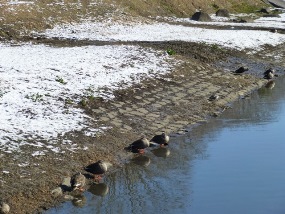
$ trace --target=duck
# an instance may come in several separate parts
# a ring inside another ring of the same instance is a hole
[[[271,68],[267,70],[263,73],[264,75],[264,79],[273,79],[273,78],[275,75],[275,70]]]
[[[143,137],[137,140],[132,143],[127,147],[124,149],[131,151],[135,153],[138,153],[143,154],[145,152],[145,148],[146,148],[150,146],[150,142],[149,141],[146,137]]]
[[[219,95],[215,94],[211,95],[208,99],[210,101],[218,100],[220,97]]]
[[[73,191],[79,189],[77,190],[84,191],[83,187],[85,186],[86,182],[86,178],[83,174],[79,172],[80,173],[77,173],[71,177],[71,182],[70,180],[71,186]]]
[[[103,174],[105,174],[108,170],[109,167],[113,165],[112,164],[106,161],[100,160],[96,162],[89,165],[85,167],[85,171],[86,171],[94,175],[94,180],[96,181],[100,181],[102,178]]]
[[[152,143],[154,143],[159,145],[162,146],[168,145],[170,137],[169,139],[169,137],[164,131],[162,134],[156,135],[149,141]]]
[[[244,72],[249,70],[248,67],[245,67],[243,66],[239,68],[233,73],[239,74],[244,73]]]

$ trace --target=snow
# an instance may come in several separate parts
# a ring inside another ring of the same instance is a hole
[[[285,35],[272,33],[268,31],[254,30],[235,30],[235,26],[246,26],[257,27],[264,26],[271,27],[284,28],[285,15],[283,13],[280,18],[260,18],[254,23],[246,23],[248,24],[223,22],[217,21],[209,23],[196,22],[189,19],[172,19],[184,23],[192,22],[193,23],[219,25],[229,25],[233,27],[226,30],[209,29],[192,26],[187,26],[157,22],[153,22],[148,24],[142,23],[125,24],[119,23],[114,23],[110,24],[110,21],[100,22],[86,20],[81,23],[68,24],[55,26],[53,29],[46,30],[42,35],[49,37],[56,37],[68,39],[90,40],[103,41],[178,41],[201,42],[205,42],[211,44],[216,44],[231,48],[242,50],[245,49],[261,49],[263,45],[267,44],[272,45],[277,45],[285,41]]]
[[[47,140],[54,139],[61,135],[69,131],[87,129],[88,136],[101,130],[92,129],[88,127],[88,122],[92,119],[84,114],[82,109],[75,108],[71,105],[66,108],[65,100],[70,100],[74,103],[78,103],[83,96],[91,95],[95,97],[101,95],[99,88],[106,86],[111,90],[118,88],[121,81],[127,83],[125,87],[131,83],[138,82],[144,77],[169,72],[171,66],[165,61],[169,58],[166,53],[158,53],[150,49],[144,49],[133,46],[95,46],[73,47],[58,48],[41,45],[36,45],[27,44],[19,46],[0,45],[1,50],[0,55],[0,116],[1,120],[0,127],[0,149],[5,149],[7,152],[19,149],[23,145],[43,146],[41,143],[32,144],[27,141],[42,139]],[[58,152],[58,149],[53,149],[47,146],[51,150]],[[107,127],[102,127],[103,131]],[[64,81],[60,83],[59,79]]]
[[[28,1],[20,1],[16,0],[15,1],[11,1],[8,3],[12,5],[25,4],[34,4],[34,2]]]
[[[53,143],[59,137],[70,131],[80,131],[89,137],[110,127],[102,127],[98,129],[90,127],[90,121],[95,122],[79,108],[74,107],[73,103],[78,103],[82,98],[90,95],[95,96],[102,96],[106,99],[112,99],[112,93],[104,93],[103,88],[107,88],[111,91],[122,87],[121,82],[126,87],[138,82],[145,78],[170,72],[173,65],[179,63],[165,53],[137,46],[119,45],[113,45],[70,47],[54,47],[43,45],[27,44],[12,45],[0,43],[0,116],[1,120],[0,127],[0,150],[9,153],[20,150],[23,146],[28,145],[36,148],[32,155],[37,156],[44,155],[47,150],[56,153],[64,152]],[[264,44],[277,45],[285,42],[285,35],[267,31],[253,30],[235,30],[235,26],[243,24],[230,23],[232,27],[227,30],[219,30],[165,23],[155,21],[126,23],[114,22],[109,20],[104,21],[86,20],[79,23],[59,25],[42,33],[34,32],[35,36],[41,35],[49,37],[58,37],[64,39],[103,41],[174,41],[205,42],[211,44],[217,44],[228,48],[260,50]],[[280,18],[261,18],[251,25],[255,27],[264,26],[275,26],[283,29],[285,16],[283,13]],[[73,142],[63,139],[61,144],[69,146],[68,151],[75,151],[80,148]],[[215,22],[205,24],[228,25],[228,23],[216,18]],[[176,21],[186,23],[190,20],[175,19]]]
[[[226,26],[230,26],[234,28],[237,27],[256,27],[266,29],[266,28],[271,29],[275,28],[276,29],[284,29],[285,25],[285,13],[279,14],[280,17],[261,17],[256,19],[252,22],[242,23],[236,22],[232,22],[232,19],[233,20],[246,15],[241,14],[237,14],[239,15],[237,16],[233,14],[230,15],[230,18],[224,17],[217,17],[217,16],[213,14],[211,15],[212,21],[213,22],[200,22],[192,20],[189,18],[185,18],[167,17],[165,18],[161,17],[157,17],[157,19],[162,19],[170,21],[172,21],[180,23],[187,23],[195,25],[205,25]]]

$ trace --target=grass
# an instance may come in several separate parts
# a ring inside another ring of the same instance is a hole
[[[214,3],[210,5],[212,6],[214,10],[217,10],[221,8],[216,4]]]
[[[26,95],[25,98],[30,99],[34,102],[44,101],[43,100],[44,95],[43,95],[39,93],[34,93],[36,94]]]
[[[220,46],[216,44],[211,44],[210,47],[212,51],[219,50],[220,50]]]
[[[173,49],[169,48],[166,50],[166,51],[168,55],[175,55],[176,53]]]
[[[41,31],[47,28],[52,28],[55,24],[76,22],[86,18],[91,18],[95,17],[103,20],[109,13],[121,14],[120,9],[124,10],[126,14],[148,16],[164,16],[175,15],[179,17],[188,17],[195,12],[196,9],[200,8],[208,12],[214,12],[219,8],[225,8],[232,12],[237,12],[248,13],[255,12],[266,6],[261,0],[238,0],[240,1],[232,0],[215,0],[214,2],[199,0],[153,0],[149,1],[137,0],[103,0],[99,3],[94,4],[95,0],[87,1],[80,1],[68,0],[64,0],[64,6],[61,4],[63,0],[40,0],[42,1],[32,0],[35,4],[20,4],[14,7],[14,13],[10,12],[11,5],[5,3],[10,2],[7,0],[2,0],[0,10],[1,17],[0,26],[6,26],[4,30],[0,28],[0,37],[9,39],[12,36],[23,35],[23,29],[28,33],[31,31]],[[56,17],[56,19],[50,18],[52,17]]]
[[[79,103],[79,105],[83,106],[83,107],[87,106],[88,101],[84,98],[83,97]]]
[[[261,6],[260,5],[256,5],[243,2],[239,3],[235,2],[236,3],[233,3],[232,7],[235,12],[240,13],[254,13],[258,12],[261,8]]]
[[[6,93],[4,91],[0,91],[0,98],[4,96],[3,95]]]
[[[66,84],[68,83],[64,81],[64,79],[58,76],[57,76],[55,80],[56,81],[60,83],[65,85]]]

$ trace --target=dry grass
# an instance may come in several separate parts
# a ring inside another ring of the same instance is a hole
[[[119,15],[123,12],[129,16],[167,16],[174,15],[180,17],[190,17],[198,8],[208,12],[215,12],[219,8],[226,8],[230,10],[230,12],[248,12],[252,11],[256,8],[260,8],[265,5],[259,0],[242,0],[238,1],[234,0],[155,0],[148,1],[144,0],[68,0],[29,0],[34,4],[9,4],[10,1],[6,0],[2,0],[0,10],[0,37],[11,37],[15,38],[20,32],[27,33],[33,30],[39,31],[54,26],[55,24],[62,23],[77,22],[85,18],[108,18],[110,13],[114,13]]]
[[[259,8],[265,5],[261,0],[238,0],[240,1],[232,0],[173,0],[154,0],[150,1],[140,0],[118,0],[119,4],[124,6],[132,11],[144,16],[151,15],[155,16],[160,15],[175,15],[181,17],[190,17],[197,9],[201,9],[207,12],[215,12],[217,8],[225,8],[233,12],[250,12],[249,8],[251,9],[255,8]],[[243,5],[243,7],[238,7],[238,5]],[[243,9],[246,11],[241,11]]]

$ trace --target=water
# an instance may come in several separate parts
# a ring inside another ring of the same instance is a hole
[[[277,79],[274,89],[264,88],[255,93],[248,99],[242,100],[234,104],[232,109],[227,110],[221,117],[194,128],[187,135],[174,137],[169,147],[148,152],[138,160],[132,162],[115,173],[107,176],[101,186],[93,186],[91,191],[84,193],[81,208],[75,206],[70,202],[65,203],[58,207],[50,210],[45,214],[66,213],[70,214],[83,213],[154,213],[161,212],[165,213],[222,214],[272,214],[285,213],[285,77]]]

